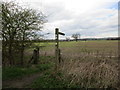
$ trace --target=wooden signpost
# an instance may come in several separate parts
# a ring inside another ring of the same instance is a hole
[[[63,33],[58,31],[60,30],[57,28],[55,30],[55,39],[56,43],[55,47],[56,45],[55,51],[56,63],[56,69],[58,69],[58,66],[60,62],[61,56],[60,55],[59,42],[59,34],[62,35],[66,35]]]

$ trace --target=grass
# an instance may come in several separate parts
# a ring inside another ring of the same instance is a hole
[[[31,74],[34,73],[39,72],[39,69],[35,68],[37,69],[32,68],[28,68],[16,67],[7,67],[3,68],[3,74],[2,72],[3,80],[4,80],[16,78],[21,77],[25,75]]]
[[[61,68],[61,71],[64,73],[65,77],[64,77],[70,84],[71,85],[76,84],[84,88],[86,87],[89,88],[108,88],[110,87],[115,88],[117,87],[118,79],[118,66],[117,62],[110,60],[103,59],[99,58],[93,59],[95,58],[91,59],[93,58],[89,59],[91,58],[87,58],[84,60],[69,60],[68,62],[64,62],[64,64]]]
[[[63,55],[66,55],[70,54],[69,56],[77,54],[83,54],[81,53],[85,54],[88,53],[92,54],[93,53],[97,53],[102,54],[100,53],[112,54],[113,56],[117,56],[118,50],[118,42],[117,40],[115,41],[99,40],[101,41],[82,41],[74,42],[76,41],[64,42],[60,42],[60,48]],[[50,55],[54,56],[55,51],[54,53],[55,47],[55,42],[49,43],[51,42],[46,43],[47,42],[43,43],[34,43],[39,46],[42,45],[46,47],[41,48],[41,52],[43,53],[47,52],[45,53],[49,56],[52,56]]]
[[[29,87],[34,88],[55,88],[66,87],[65,83],[62,81],[60,74],[58,75],[54,74],[56,73],[52,74],[50,71],[46,73],[33,82],[31,86]]]
[[[33,82],[32,85],[28,86],[30,88],[76,88],[80,87],[74,84],[70,86],[69,87],[69,83],[66,81],[65,81],[63,77],[64,77],[62,73],[59,72],[57,73],[53,71],[48,70],[50,71],[47,72],[43,74],[45,75],[43,75]]]
[[[61,72],[63,75],[64,81],[67,82],[67,86],[65,87],[75,87],[92,88],[115,88],[119,86],[117,86],[118,80],[118,62],[117,64],[118,58],[118,41],[112,41],[102,40],[100,41],[85,41],[73,42],[60,42],[60,47],[62,55],[62,58],[64,62],[62,66],[60,68]],[[52,50],[56,49],[52,47],[52,48],[48,49],[50,44],[49,45],[45,47],[44,51],[48,53],[47,54],[48,56],[53,54],[54,56],[54,52],[52,52]],[[37,82],[41,83],[39,81],[39,80]],[[115,57],[112,57],[113,56]],[[78,86],[75,86],[76,85]]]
[[[36,80],[29,86],[27,87],[34,88],[82,88],[115,88],[119,86],[117,86],[118,78],[118,62],[117,64],[118,58],[117,59],[118,53],[118,41],[112,41],[102,40],[100,41],[82,41],[74,42],[76,41],[68,42],[60,42],[60,46],[62,59],[63,60],[62,64],[59,69],[59,72],[54,71],[56,70],[50,69],[50,68],[54,67],[55,53],[55,44],[54,42],[50,43],[51,42],[39,43],[34,43],[34,44],[31,49],[26,50],[26,56],[30,56],[32,55],[33,47],[38,46],[45,46],[40,48],[40,65],[38,65],[31,67],[27,68],[19,67],[13,68],[15,67],[7,68],[3,68],[3,79],[13,78],[22,77],[22,76],[38,72],[41,72],[47,70],[47,72],[45,73],[40,77]]]
[[[41,60],[41,63],[37,65],[33,65],[28,67],[20,67],[16,66],[12,67],[3,67],[2,70],[2,74],[3,78],[2,76],[3,80],[6,80],[18,78],[22,77],[26,75],[34,74],[40,72],[42,72],[52,67],[53,67],[54,64],[52,62],[48,62],[46,63],[44,59],[42,62]],[[42,58],[44,58],[43,56]]]

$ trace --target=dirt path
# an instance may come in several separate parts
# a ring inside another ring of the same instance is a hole
[[[38,73],[36,74],[35,74],[23,77],[18,79],[11,80],[7,81],[9,80],[5,81],[3,81],[3,89],[4,87],[7,88],[24,88],[32,83],[34,80],[43,75],[43,73]]]

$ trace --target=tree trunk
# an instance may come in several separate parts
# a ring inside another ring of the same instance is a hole
[[[77,43],[77,38],[76,41]]]
[[[24,62],[24,49],[25,45],[24,47],[25,35],[25,31],[23,31],[23,36],[21,44],[21,66],[23,66]]]
[[[13,57],[12,44],[12,40],[10,38],[9,43],[8,51],[9,55],[9,60],[11,67],[14,63]]]
[[[4,65],[5,57],[5,42],[3,37],[2,46],[2,65]]]
[[[22,40],[21,51],[21,66],[23,66],[24,62],[23,63],[24,59],[24,44]]]

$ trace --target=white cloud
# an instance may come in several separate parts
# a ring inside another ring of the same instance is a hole
[[[82,37],[104,37],[117,36],[117,31],[118,31],[117,27],[118,23],[118,10],[112,5],[117,5],[117,2],[120,0],[16,0],[23,5],[26,5],[33,8],[37,10],[42,10],[48,17],[48,23],[46,23],[44,28],[44,32],[51,32],[51,34],[47,37],[50,38],[54,38],[54,29],[57,27],[59,27],[61,31],[66,33],[66,35],[70,37],[72,33],[81,33],[82,35]],[[63,38],[65,37],[60,37]]]

